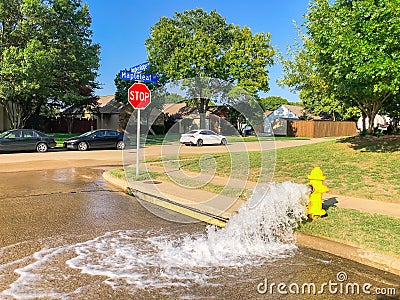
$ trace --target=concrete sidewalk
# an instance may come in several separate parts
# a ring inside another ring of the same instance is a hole
[[[327,207],[334,205],[343,208],[356,210],[367,213],[374,214],[386,215],[392,217],[400,218],[400,204],[384,202],[380,201],[352,197],[340,195],[333,195],[328,193],[323,196],[324,203]]]

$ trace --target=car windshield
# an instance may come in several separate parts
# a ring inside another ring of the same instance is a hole
[[[193,130],[186,133],[187,134],[194,134],[198,131],[197,130]]]
[[[0,134],[0,139],[5,137],[10,131],[7,131]]]

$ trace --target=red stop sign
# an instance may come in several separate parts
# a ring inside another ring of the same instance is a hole
[[[145,109],[151,102],[151,93],[147,86],[145,84],[141,83],[134,83],[128,90],[128,100],[133,107],[137,109]]]

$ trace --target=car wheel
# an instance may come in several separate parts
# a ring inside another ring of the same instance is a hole
[[[116,145],[116,148],[119,150],[123,150],[125,149],[125,145],[124,141],[118,141]]]
[[[221,141],[221,145],[227,145],[227,141],[224,137]]]
[[[202,139],[198,139],[196,143],[198,147],[199,146],[203,146],[203,140]]]
[[[48,149],[48,147],[46,143],[41,142],[37,144],[36,148],[37,152],[46,152]]]
[[[86,151],[88,148],[88,144],[85,142],[80,142],[78,145],[78,150],[82,151]]]

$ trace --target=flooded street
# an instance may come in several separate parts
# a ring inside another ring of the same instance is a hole
[[[0,299],[398,299],[400,278],[390,274],[324,253],[306,249],[289,249],[266,258],[238,257],[218,263],[206,250],[217,257],[220,249],[211,249],[213,244],[206,232],[206,227],[203,223],[183,224],[166,221],[151,214],[132,197],[116,190],[102,181],[101,175],[105,167],[92,167],[28,171],[8,173],[3,169],[0,177]],[[396,288],[397,295],[385,296],[377,294],[388,294]],[[352,283],[353,288],[346,287],[346,283]]]

